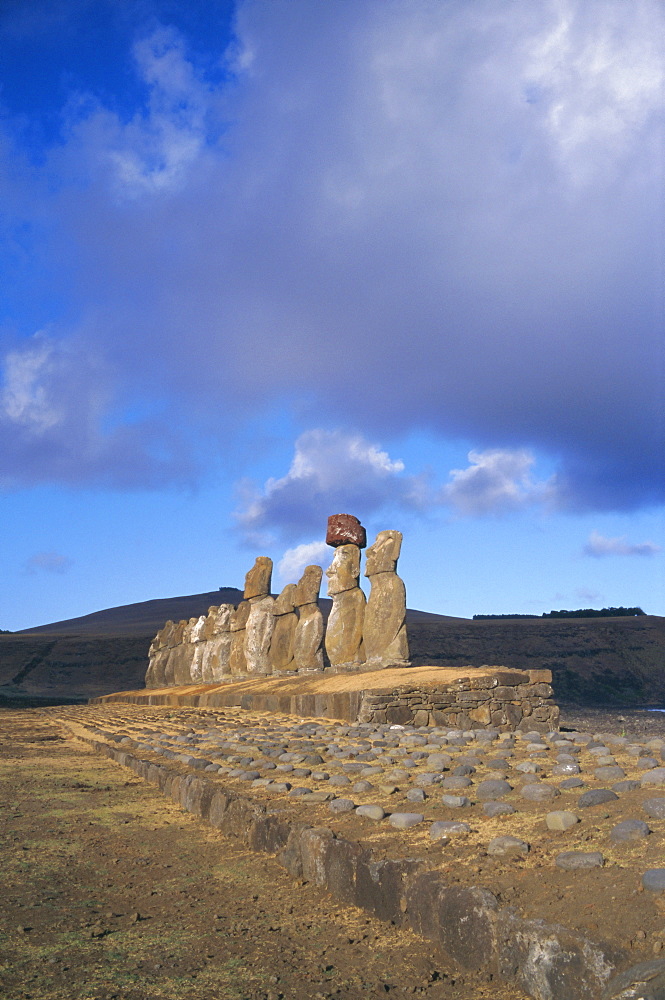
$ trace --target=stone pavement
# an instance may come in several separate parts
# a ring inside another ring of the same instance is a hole
[[[238,710],[165,709],[109,704],[47,710],[71,725],[84,728],[91,737],[147,760],[162,761],[184,773],[198,773],[242,790],[272,810],[330,827],[336,835],[371,845],[378,858],[420,858],[460,885],[472,886],[485,879],[499,900],[519,904],[527,917],[543,917],[616,942],[618,947],[637,950],[636,958],[657,958],[663,946],[662,907],[665,873],[662,847],[665,830],[665,738],[638,742],[627,736],[584,733],[502,733],[490,730],[467,731],[366,724],[341,724],[328,720],[307,720]],[[517,889],[523,869],[536,875],[536,892]]]

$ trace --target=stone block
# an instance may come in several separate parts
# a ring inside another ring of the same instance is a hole
[[[623,960],[623,954],[610,946],[596,944],[576,932],[572,933],[560,926],[548,924],[541,920],[524,920],[507,908],[498,912],[495,925],[498,956],[498,971],[503,978],[516,983],[529,995],[554,1000],[597,1000],[612,973]]]
[[[306,824],[294,824],[291,827],[286,844],[277,854],[277,861],[281,865],[292,875],[297,878],[302,878],[303,874],[303,869],[301,845],[303,832],[312,828]]]
[[[541,682],[551,684],[552,680],[552,671],[548,669],[529,669],[527,672],[531,683],[536,683]]]
[[[316,828],[311,827],[303,830],[300,836],[300,852],[302,867],[302,878],[313,882],[319,886],[325,886],[327,881],[326,860],[330,842],[335,838],[331,829],[322,827]]]
[[[386,708],[386,720],[388,724],[395,725],[403,725],[411,723],[413,718],[413,712],[406,706],[395,706]]]
[[[489,705],[485,704],[468,710],[468,714],[471,719],[482,726],[486,726],[490,725],[492,718],[492,712]]]
[[[520,697],[515,686],[507,686],[504,685],[498,686],[492,691],[492,698],[502,701],[512,701],[519,700]]]
[[[551,685],[546,683],[535,683],[530,686],[529,691],[530,696],[549,699],[553,696],[553,689]]]
[[[291,830],[291,824],[281,816],[270,813],[256,817],[249,829],[247,842],[250,849],[256,851],[261,851],[272,854],[276,854],[286,846]]]
[[[494,953],[493,925],[498,905],[495,897],[488,891],[481,888],[461,888],[448,886],[442,876],[429,872],[415,876],[409,883],[406,893],[406,911],[409,924],[416,933],[436,943],[450,958],[464,969],[478,970],[490,964]]]
[[[389,921],[398,926],[405,922],[404,906],[404,897],[409,880],[414,877],[422,866],[421,862],[412,859],[375,861],[363,859],[357,870],[356,894],[355,904],[373,914],[381,920]]]

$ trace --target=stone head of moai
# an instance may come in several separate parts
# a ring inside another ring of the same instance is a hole
[[[403,536],[401,532],[394,530],[386,530],[379,532],[373,545],[368,548],[366,553],[365,576],[370,577],[377,574],[387,572],[395,572],[397,563],[400,553]]]
[[[333,597],[344,592],[358,588],[360,571],[360,548],[355,544],[345,544],[337,547],[332,561],[326,572],[328,580],[328,595]]]
[[[273,563],[269,557],[264,556],[260,556],[256,558],[254,565],[248,572],[245,578],[244,599],[248,600],[265,597],[270,594]]]
[[[311,604],[315,604],[318,600],[323,572],[322,567],[314,564],[306,567],[299,581],[295,586],[294,599],[294,603],[296,607],[302,607]]]

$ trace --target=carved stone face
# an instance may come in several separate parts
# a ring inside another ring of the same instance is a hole
[[[328,579],[328,595],[332,596],[357,587],[360,569],[360,549],[355,545],[350,544],[340,546],[336,549],[332,563],[326,571],[326,575]]]
[[[378,533],[376,540],[372,546],[367,549],[366,556],[365,576],[369,577],[378,573],[395,571],[401,548],[402,534],[394,530],[387,530]]]

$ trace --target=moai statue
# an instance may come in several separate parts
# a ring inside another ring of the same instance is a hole
[[[147,688],[159,688],[165,686],[165,669],[171,649],[171,639],[175,623],[169,619],[157,634],[151,644],[149,652],[149,664],[146,676],[145,683]]]
[[[328,595],[333,598],[332,607],[328,621],[325,639],[325,647],[333,670],[358,669],[365,660],[363,641],[363,625],[366,602],[365,596],[358,584],[360,568],[360,549],[357,544],[343,544],[336,548],[332,563],[326,572],[328,579]]]
[[[192,683],[191,670],[195,650],[192,638],[193,631],[199,620],[197,617],[192,617],[185,624],[180,645],[174,649],[174,678],[173,682],[176,686],[183,685],[188,685]]]
[[[174,624],[170,638],[170,646],[164,669],[164,684],[170,686],[175,684],[175,671],[176,663],[181,651],[183,635],[185,628],[188,624],[186,620],[181,620]]]
[[[250,611],[250,601],[242,601],[232,612],[229,625],[231,636],[231,643],[229,659],[229,665],[230,671],[234,676],[247,674],[247,668],[244,647],[246,627]]]
[[[296,584],[287,584],[274,602],[273,611],[275,621],[270,646],[270,661],[273,672],[278,673],[295,670],[294,655],[294,639],[298,621],[294,603]]]
[[[394,530],[386,530],[379,533],[374,544],[367,549],[365,575],[370,581],[371,587],[364,618],[363,637],[368,669],[394,666],[409,666],[409,654],[406,627],[406,595],[404,583],[395,572],[402,542],[402,533]]]
[[[293,641],[293,657],[294,669],[304,672],[320,671],[324,668],[322,647],[324,631],[323,618],[318,604],[318,600],[323,571],[319,565],[310,565],[305,568],[303,575],[295,587],[294,596],[294,603],[298,611],[298,618]]]
[[[253,674],[267,674],[271,673],[270,654],[271,639],[275,623],[273,612],[274,600],[270,595],[272,560],[268,557],[257,557],[253,568],[246,574],[244,597],[250,606],[246,627],[244,642],[244,650],[247,672]]]
[[[209,684],[221,682],[230,674],[230,666],[229,661],[231,646],[231,633],[230,628],[231,616],[235,607],[231,604],[224,604],[218,607],[212,606],[209,610],[206,631],[207,638],[203,660],[202,677],[203,683]]]
[[[190,665],[190,681],[193,683],[202,683],[203,660],[205,649],[205,634],[207,622],[207,616],[201,614],[192,627],[191,632],[190,639],[192,646]]]

